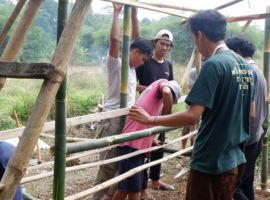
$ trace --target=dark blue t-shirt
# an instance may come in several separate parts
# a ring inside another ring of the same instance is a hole
[[[0,178],[1,180],[3,176],[8,162],[13,153],[15,149],[16,148],[12,145],[6,142],[2,141],[0,141]],[[19,183],[19,185],[16,192],[14,197],[13,200],[23,200],[22,189],[21,191],[21,186]]]
[[[208,59],[204,64],[195,83],[186,99],[187,104],[193,103],[201,105],[206,107],[202,115],[202,122],[195,141],[193,153],[190,163],[192,169],[206,173],[213,174],[218,174],[228,171],[245,162],[244,149],[246,143],[249,137],[250,127],[250,120],[251,102],[255,99],[257,78],[256,73],[247,61],[230,50],[224,50],[219,52],[214,56]]]

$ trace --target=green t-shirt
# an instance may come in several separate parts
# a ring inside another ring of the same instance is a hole
[[[201,105],[206,107],[202,115],[202,122],[195,141],[193,153],[190,163],[190,167],[195,170],[210,174],[217,174],[225,172],[234,168],[238,165],[246,162],[244,154],[243,154],[245,145],[249,137],[251,102],[255,100],[257,79],[256,73],[247,61],[230,50],[224,50],[219,52],[214,56],[210,58],[205,62],[195,83],[186,99],[187,104],[193,103]]]

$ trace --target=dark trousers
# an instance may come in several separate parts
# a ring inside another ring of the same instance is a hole
[[[241,164],[233,169],[223,173],[219,174],[208,174],[195,170],[191,168],[189,174],[186,192],[186,200],[232,200],[234,194],[237,187],[240,183],[244,170],[246,164]]]
[[[236,191],[234,195],[234,200],[255,200],[254,188],[253,185],[254,179],[255,163],[262,149],[262,144],[260,139],[257,143],[250,145],[245,147],[245,156],[247,161],[245,164],[245,170],[241,182]]]

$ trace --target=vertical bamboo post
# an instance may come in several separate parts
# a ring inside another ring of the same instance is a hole
[[[268,161],[268,138],[269,118],[269,105],[267,104],[266,118],[265,119],[263,125],[264,132],[262,136],[262,158],[261,156],[262,161],[261,166],[262,164],[261,171],[261,189],[263,190],[267,189]],[[265,25],[264,44],[264,74],[267,84],[267,99],[269,99],[270,97],[270,19],[265,19]],[[266,6],[266,12],[270,13],[270,6]]]
[[[66,76],[65,76],[56,95],[55,104],[55,142],[54,163],[55,161],[54,170],[53,195],[53,200],[63,200],[65,192],[65,178],[66,156],[66,100],[66,92],[67,80]],[[57,32],[57,44],[65,27],[68,16],[68,0],[58,0],[58,9]]]
[[[196,50],[196,54],[195,52],[196,56],[196,78],[197,78],[201,68],[201,55],[197,49]]]
[[[20,12],[22,8],[26,1],[27,0],[19,0],[19,1],[16,5],[12,13],[1,32],[0,37],[0,48],[9,31],[13,24]]]
[[[20,181],[27,169],[28,163],[35,145],[39,137],[57,92],[64,76],[73,50],[80,31],[90,7],[92,0],[77,0],[59,41],[55,52],[51,62],[56,68],[52,78],[44,80],[44,81],[30,116],[18,145],[9,161],[3,177],[1,181],[2,184],[7,185],[4,189],[0,191],[0,199],[12,200]]]
[[[37,14],[40,7],[44,1],[45,0],[29,0],[29,1],[23,14],[14,31],[11,36],[7,45],[4,51],[1,56],[0,61],[10,61],[10,62],[14,61],[21,47],[23,42],[27,35],[28,31],[29,31],[34,20]],[[1,91],[5,83],[6,78],[0,78],[0,91]]]
[[[123,32],[123,41],[122,60],[121,79],[120,99],[120,108],[124,108],[127,107],[128,84],[128,82],[129,64],[130,44],[130,39],[131,15],[131,6],[127,5],[125,5],[124,8],[124,13]],[[126,122],[127,116],[121,116],[120,118],[119,131],[121,133],[124,127]]]

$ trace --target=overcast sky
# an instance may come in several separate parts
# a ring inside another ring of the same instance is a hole
[[[223,9],[219,11],[223,14],[227,16],[238,16],[254,14],[258,14],[265,13],[266,11],[266,6],[270,6],[270,0],[249,0],[248,4],[248,0],[244,0],[244,1]],[[174,5],[181,6],[198,9],[207,9],[214,8],[218,6],[233,1],[231,0],[190,0],[186,1],[182,0],[165,0],[167,1],[161,0],[140,0],[140,2],[147,2],[160,3],[164,4],[164,2],[169,5]],[[159,19],[164,16],[168,16],[164,14],[143,9],[139,9],[138,17],[140,20],[146,17],[150,19]],[[98,0],[94,0],[92,3],[92,7],[94,12],[97,13],[101,11],[103,7],[107,5],[111,5],[111,3]],[[262,30],[264,26],[264,20],[254,20],[251,25],[257,24]],[[190,13],[191,15],[191,12],[186,12],[187,14]],[[249,4],[250,2],[250,6],[249,8]]]

